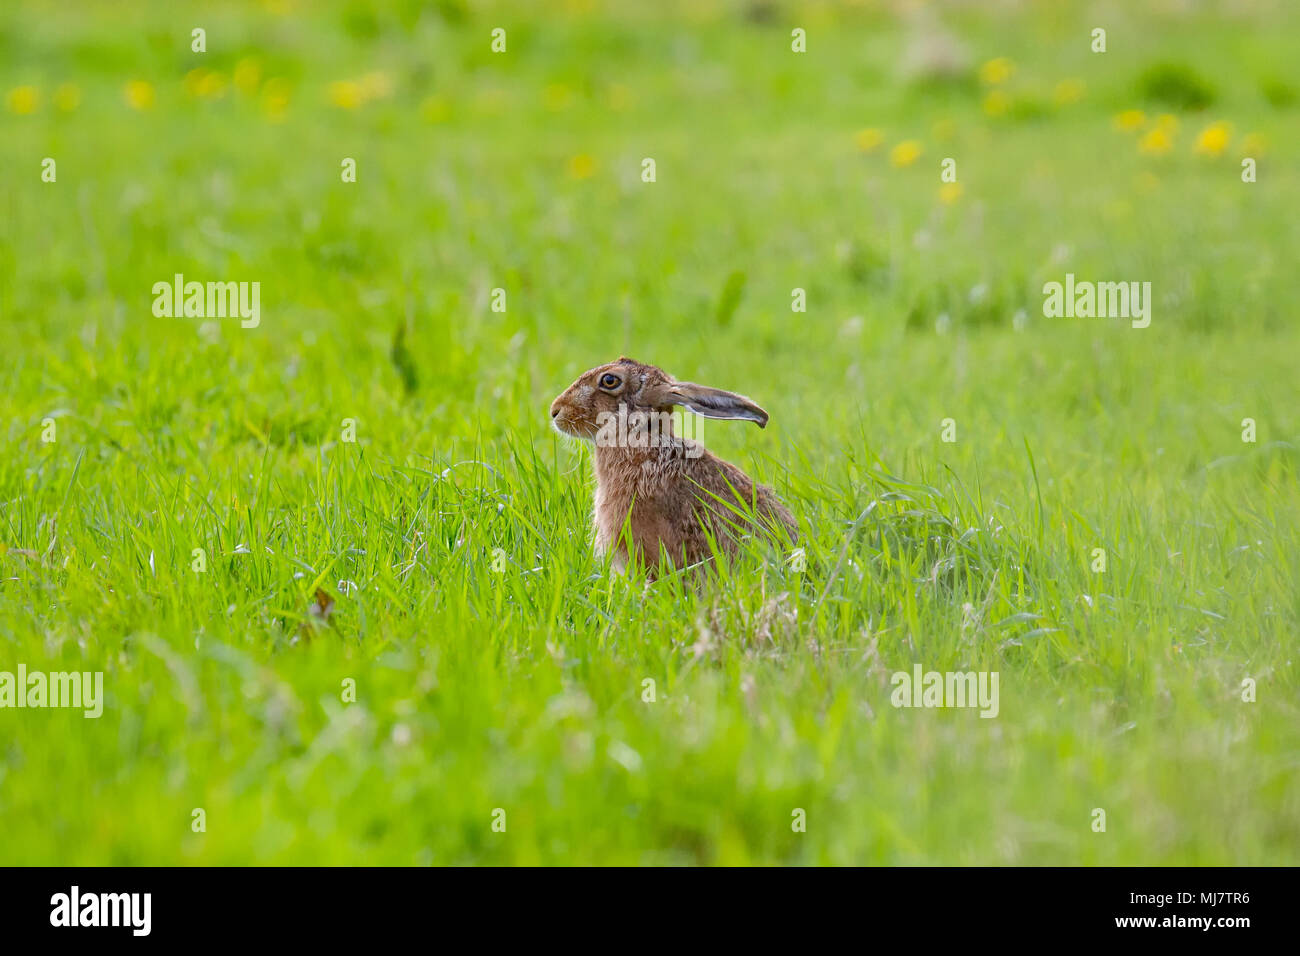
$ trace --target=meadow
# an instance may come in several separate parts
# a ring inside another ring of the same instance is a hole
[[[103,671],[104,711],[0,708],[0,864],[122,864],[1293,864],[1300,850],[1300,532],[1299,219],[1300,11],[1288,3],[988,4],[691,2],[56,4],[19,0],[0,9],[0,671]],[[707,444],[777,490],[801,523],[800,554],[760,543],[710,573],[620,576],[591,554],[591,454],[550,431],[547,405],[582,371],[624,355],[755,398],[772,416],[768,427],[709,421]],[[914,668],[1000,674],[1000,712],[892,707],[891,675]],[[1151,322],[1044,315],[1043,285],[1066,278],[1151,282]],[[155,315],[154,285],[188,279],[260,283],[260,320]]]

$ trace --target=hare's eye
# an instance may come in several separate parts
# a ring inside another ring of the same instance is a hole
[[[617,387],[621,381],[617,375],[610,373],[605,373],[601,378],[599,383],[601,388],[611,390]]]

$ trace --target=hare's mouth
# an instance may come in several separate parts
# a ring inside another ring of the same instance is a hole
[[[580,424],[572,421],[564,414],[561,413],[552,418],[552,426],[556,431],[565,436],[581,438],[587,437]]]

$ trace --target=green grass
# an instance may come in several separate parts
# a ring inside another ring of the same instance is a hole
[[[1086,6],[1022,4],[998,13],[939,7],[967,54],[956,80],[901,80],[897,67],[916,30],[888,6],[775,5],[768,23],[743,4],[464,6],[450,2],[370,14],[370,4],[231,5],[176,17],[169,4],[5,5],[0,26],[0,670],[103,670],[107,703],[98,721],[67,710],[0,710],[0,864],[478,863],[1289,864],[1300,850],[1300,676],[1293,661],[1300,615],[1300,443],[1297,108],[1271,91],[1295,63],[1300,18],[1281,3],[1237,17],[1127,11],[1109,26],[1109,53],[1091,54]],[[808,568],[757,545],[717,574],[657,581],[614,575],[590,554],[590,456],[548,430],[547,405],[580,371],[622,354],[756,398],[773,416],[768,429],[710,421],[707,443],[777,489],[801,521]],[[191,279],[261,281],[262,325],[153,317],[151,286],[179,272]],[[1152,282],[1153,322],[1043,318],[1041,286],[1065,276]],[[926,669],[999,671],[1000,715],[890,707],[891,673]],[[1137,149],[1165,106],[1139,99],[1144,69],[1183,63],[1214,93],[1206,112],[1178,114],[1167,155]],[[1000,55],[1014,61],[1007,114],[988,115],[978,65]],[[1231,121],[1233,143],[1217,158],[1192,149],[1203,127]],[[956,158],[961,196],[940,199],[939,160]],[[318,584],[337,600],[327,625],[308,614]],[[921,159],[896,168],[889,151],[906,138],[922,143]],[[1259,181],[1242,184],[1239,165],[1251,133]],[[123,88],[149,82],[153,107],[133,110]],[[1115,114],[1145,109],[1144,129],[1116,130]],[[1056,103],[1059,82],[1083,80],[1082,100]],[[791,27],[808,29],[808,54],[790,53]],[[192,27],[207,27],[207,54],[189,52]],[[506,55],[488,50],[495,26],[509,30]],[[341,158],[357,159],[358,183],[340,182]],[[864,153],[855,136],[868,127],[885,143]],[[808,312],[790,312],[792,288],[807,289]],[[507,312],[489,310],[491,289],[507,290]],[[656,158],[657,182],[640,181],[642,158]],[[57,182],[40,181],[45,156],[57,159]]]

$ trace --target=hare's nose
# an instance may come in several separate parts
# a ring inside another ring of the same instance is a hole
[[[550,414],[553,419],[557,417],[560,411],[560,407],[558,402],[554,402],[550,409]]]

